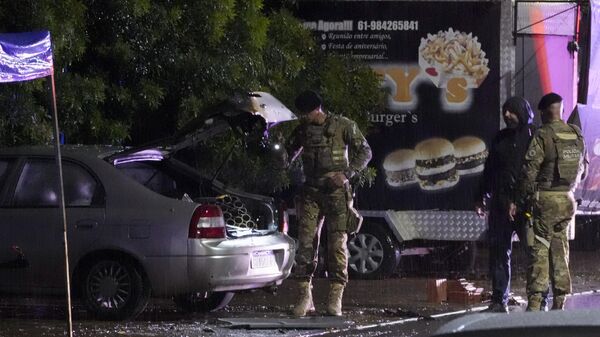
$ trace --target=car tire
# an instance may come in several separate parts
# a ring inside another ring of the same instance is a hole
[[[148,303],[150,296],[150,287],[145,282],[139,270],[130,261],[114,258],[107,258],[94,261],[86,268],[82,278],[81,290],[82,298],[88,310],[95,318],[103,320],[129,320],[133,319],[143,311]]]
[[[194,293],[179,295],[174,297],[174,301],[178,308],[185,312],[213,312],[222,309],[228,305],[233,298],[235,294],[234,292],[214,292],[207,295],[204,293]]]
[[[360,232],[348,240],[349,261],[348,266],[349,277],[357,279],[381,279],[390,276],[396,269],[400,261],[400,255],[401,251],[399,245],[389,232],[378,223],[364,223]]]

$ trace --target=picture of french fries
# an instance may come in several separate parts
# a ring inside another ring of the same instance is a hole
[[[472,88],[477,88],[485,79],[489,73],[488,60],[485,53],[481,48],[481,44],[476,36],[450,28],[446,31],[440,31],[436,34],[428,34],[426,38],[422,38],[419,50],[419,64],[424,71],[437,87],[445,87],[449,79],[456,77],[463,77],[467,82],[467,87]]]

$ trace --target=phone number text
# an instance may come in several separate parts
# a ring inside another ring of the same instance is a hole
[[[394,21],[390,20],[386,21],[378,21],[374,20],[372,21],[358,21],[357,26],[358,30],[369,30],[376,31],[374,30],[393,31],[418,31],[419,21]]]

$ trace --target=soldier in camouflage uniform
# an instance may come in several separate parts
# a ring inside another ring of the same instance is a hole
[[[569,270],[569,245],[567,235],[567,229],[575,214],[576,204],[573,194],[573,190],[587,169],[584,142],[581,131],[577,126],[565,123],[561,120],[563,107],[562,98],[553,92],[543,97],[538,106],[542,114],[543,125],[536,133],[527,151],[518,189],[515,198],[519,207],[533,216],[527,236],[527,242],[531,249],[527,272],[527,288],[528,304],[527,311],[539,311],[544,293],[550,280],[554,298],[552,309],[563,310],[566,297],[571,291],[571,280]],[[517,206],[511,204],[510,216],[515,216]]]
[[[318,259],[317,255],[321,227],[324,219],[327,236],[327,262],[330,281],[330,289],[328,299],[327,314],[338,316],[342,314],[341,308],[343,291],[348,279],[347,267],[348,263],[347,242],[347,233],[349,222],[353,220],[352,195],[348,181],[358,171],[364,169],[371,158],[371,149],[355,123],[349,119],[338,115],[329,114],[323,111],[321,98],[315,91],[305,91],[297,97],[295,104],[302,117],[301,123],[293,132],[287,147],[289,153],[294,153],[292,160],[301,153],[306,180],[302,189],[295,199],[298,222],[298,232],[299,246],[296,256],[295,274],[299,279],[300,297],[293,310],[293,314],[298,317],[305,316],[307,312],[314,311],[311,288],[311,280],[316,269]]]

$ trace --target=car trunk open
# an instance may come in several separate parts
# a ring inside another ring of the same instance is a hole
[[[278,217],[273,198],[246,192],[228,186],[219,180],[219,169],[210,176],[190,165],[189,154],[194,155],[195,151],[188,151],[216,136],[230,131],[247,142],[257,142],[262,141],[269,124],[295,119],[293,113],[274,97],[265,93],[251,93],[246,97],[238,97],[224,102],[212,108],[180,129],[175,135],[109,155],[105,160],[114,165],[124,173],[150,189],[165,196],[202,204],[211,203],[221,207],[226,224],[227,236],[231,238],[253,235],[264,235],[277,230]],[[218,166],[223,168],[228,158]]]

